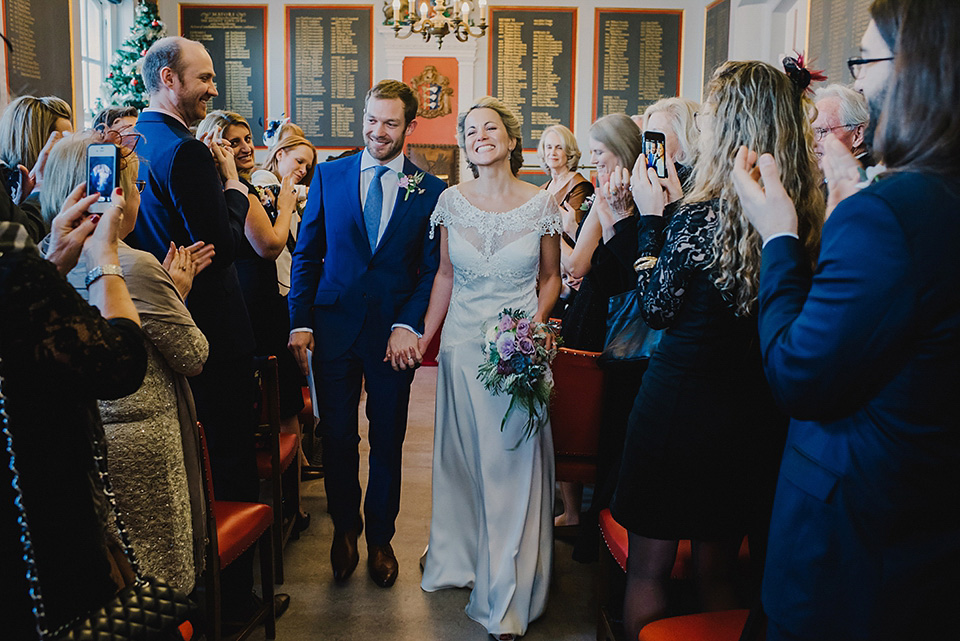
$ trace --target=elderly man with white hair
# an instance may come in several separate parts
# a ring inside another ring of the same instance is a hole
[[[823,145],[827,135],[833,133],[865,167],[874,164],[865,141],[865,134],[870,118],[867,102],[862,94],[844,85],[833,84],[820,88],[815,92],[814,99],[818,115],[812,124],[814,132],[816,154],[819,160],[823,155]]]

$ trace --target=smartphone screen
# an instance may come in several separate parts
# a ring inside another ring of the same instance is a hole
[[[88,209],[92,213],[102,213],[110,206],[111,196],[117,184],[117,176],[118,147],[113,144],[90,144],[87,149],[87,172],[88,178],[87,195],[99,193],[99,199]]]
[[[643,138],[643,147],[648,166],[655,168],[658,177],[663,178],[667,177],[665,145],[665,137],[663,133],[654,131],[645,131]]]

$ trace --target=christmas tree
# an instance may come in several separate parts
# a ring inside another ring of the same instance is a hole
[[[102,93],[107,99],[97,101],[97,109],[120,106],[134,106],[141,110],[148,106],[148,100],[141,75],[143,59],[150,46],[165,35],[165,25],[160,21],[156,4],[141,0],[137,6],[134,24],[127,39],[121,44],[112,61],[109,72],[102,86]]]

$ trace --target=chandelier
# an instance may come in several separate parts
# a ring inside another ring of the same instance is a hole
[[[422,34],[424,42],[436,37],[439,49],[444,37],[453,34],[460,42],[466,42],[471,36],[476,38],[483,37],[487,28],[485,11],[487,0],[453,0],[451,4],[444,0],[433,0],[433,6],[426,0],[420,0],[418,16],[411,11],[411,4],[417,0],[392,0],[392,17],[387,20],[387,24],[392,24],[396,38],[404,39],[415,33]],[[470,18],[475,2],[479,12],[479,24],[474,23]],[[385,0],[385,14],[387,9]]]

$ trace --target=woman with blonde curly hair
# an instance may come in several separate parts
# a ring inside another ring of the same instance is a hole
[[[735,607],[732,572],[743,537],[749,533],[752,559],[763,560],[765,535],[787,422],[777,409],[761,367],[756,316],[761,240],[744,216],[732,179],[734,158],[741,144],[774,155],[786,179],[786,189],[796,206],[800,220],[799,235],[812,263],[816,255],[824,210],[805,89],[802,72],[790,76],[764,62],[727,62],[715,72],[697,120],[702,132],[692,191],[668,219],[663,206],[676,192],[675,174],[661,181],[641,156],[629,181],[627,170],[617,169],[607,188],[613,206],[629,188],[641,214],[638,269],[642,316],[651,327],[667,330],[646,372],[631,415],[618,485],[612,506],[613,517],[630,531],[624,618],[628,638],[635,638],[643,625],[667,613],[666,589],[680,539],[692,539],[702,608],[712,610]]]

